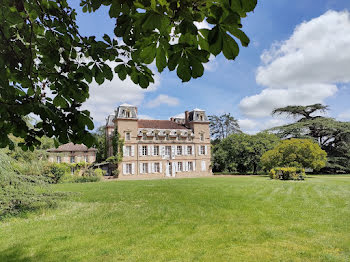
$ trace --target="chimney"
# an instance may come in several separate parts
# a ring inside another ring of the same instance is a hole
[[[189,112],[187,111],[185,111],[185,126],[189,127]]]

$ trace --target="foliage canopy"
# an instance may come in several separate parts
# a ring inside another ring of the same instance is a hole
[[[239,53],[238,39],[244,47],[249,44],[249,39],[242,29],[241,18],[246,17],[248,13],[254,10],[258,0],[222,0],[218,1],[166,0],[80,0],[83,12],[94,12],[102,6],[107,6],[110,18],[117,20],[113,36],[104,35],[102,40],[96,40],[94,36],[81,36],[76,21],[76,11],[69,6],[66,0],[1,0],[0,5],[0,110],[0,147],[13,146],[8,134],[23,138],[22,148],[33,150],[35,145],[41,144],[37,137],[55,137],[60,144],[70,141],[91,146],[94,141],[93,135],[86,129],[92,130],[94,126],[89,112],[81,109],[81,105],[89,96],[89,85],[93,80],[100,84],[113,78],[113,69],[123,81],[128,75],[134,83],[146,89],[153,80],[153,73],[148,67],[154,60],[160,73],[167,67],[170,71],[175,70],[179,78],[185,82],[202,76],[204,71],[203,64],[208,62],[210,54],[217,55],[222,52],[227,59],[233,60]],[[33,114],[40,120],[33,127],[29,127],[22,117]],[[194,22],[208,22],[211,29],[199,29]]]

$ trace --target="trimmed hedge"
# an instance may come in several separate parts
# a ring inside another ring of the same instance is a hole
[[[304,180],[306,176],[305,171],[306,170],[302,168],[292,167],[286,167],[282,168],[277,168],[271,169],[269,175],[271,179],[286,180]]]

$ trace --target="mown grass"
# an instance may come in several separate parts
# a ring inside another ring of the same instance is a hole
[[[61,202],[57,209],[46,210],[30,215],[26,218],[14,218],[2,222],[0,228],[0,261],[350,261],[350,176],[324,176],[310,178],[304,182],[282,181],[272,181],[265,177],[227,177],[163,180],[123,181],[80,184],[66,184],[54,186],[57,191],[65,191],[78,192],[67,201]]]

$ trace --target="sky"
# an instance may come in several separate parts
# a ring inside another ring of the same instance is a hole
[[[271,111],[275,108],[290,105],[305,105],[320,103],[328,105],[330,109],[327,115],[342,121],[350,121],[350,0],[266,0],[259,1],[255,10],[242,20],[243,30],[251,39],[250,47],[241,47],[239,56],[233,61],[226,60],[222,54],[211,58],[209,63],[205,65],[205,74],[200,78],[183,84],[174,71],[170,72],[165,69],[160,75],[153,66],[152,68],[155,73],[155,83],[145,90],[133,84],[129,78],[121,82],[116,75],[112,81],[106,81],[100,86],[93,82],[90,86],[90,98],[83,106],[91,112],[96,127],[104,125],[106,117],[114,112],[119,104],[128,103],[138,107],[139,118],[152,119],[167,119],[185,111],[200,108],[206,111],[207,115],[218,115],[229,112],[238,120],[242,130],[248,133],[254,133],[275,126],[284,124],[293,120],[282,117],[271,117]],[[115,20],[109,18],[107,8],[102,8],[95,13],[83,14],[78,0],[69,0],[70,4],[78,13],[77,22],[82,34],[87,36],[94,35],[100,40],[105,33],[113,36]]]

